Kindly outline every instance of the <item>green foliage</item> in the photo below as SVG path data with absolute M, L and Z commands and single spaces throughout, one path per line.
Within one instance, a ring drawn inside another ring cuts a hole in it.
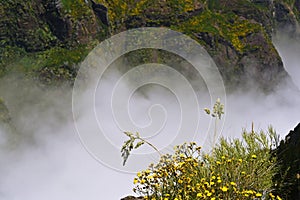
M 211 113 L 210 109 L 206 108 L 204 110 L 208 115 L 212 114 L 211 115 L 213 118 L 218 117 L 220 120 L 221 118 L 221 117 L 224 113 L 224 104 L 221 104 L 221 102 L 219 98 L 218 98 L 216 102 L 213 107 L 213 112 Z
M 86 46 L 82 45 L 83 46 L 77 46 L 79 47 L 73 49 L 69 49 L 57 47 L 52 48 L 46 51 L 41 52 L 37 53 L 27 54 L 21 59 L 16 63 L 13 64 L 17 66 L 19 70 L 23 70 L 26 72 L 34 71 L 45 67 L 58 67 L 65 64 L 71 65 L 76 64 L 82 61 L 89 51 L 89 50 Z
M 111 24 L 112 30 L 117 32 L 124 27 L 124 22 L 131 18 L 133 16 L 138 16 L 140 22 L 145 21 L 149 24 L 159 26 L 159 24 L 168 23 L 174 24 L 174 23 L 178 22 L 178 18 L 181 17 L 187 13 L 195 10 L 199 3 L 199 0 L 174 0 L 170 1 L 150 0 L 142 0 L 138 1 L 134 0 L 97 0 L 97 2 L 104 4 L 108 9 L 108 14 Z
M 218 120 L 221 120 L 221 117 L 224 113 L 224 104 L 222 104 L 219 98 L 216 101 L 216 102 L 213 107 L 213 112 L 211 113 L 210 109 L 206 108 L 203 110 L 207 113 L 205 114 L 211 115 L 211 117 L 215 118 L 215 127 L 214 131 L 213 146 L 215 145 L 217 137 L 217 130 Z
M 13 62 L 21 58 L 25 54 L 25 50 L 21 48 L 9 46 L 4 47 L 0 48 L 0 77 L 2 76 L 9 70 L 7 66 L 8 64 Z
M 151 164 L 148 169 L 138 173 L 133 182 L 137 186 L 132 190 L 146 199 L 157 200 L 184 200 L 207 199 L 211 200 L 222 199 L 238 199 L 242 200 L 253 199 L 274 199 L 281 200 L 280 196 L 272 194 L 275 185 L 273 181 L 274 175 L 278 173 L 279 167 L 276 158 L 271 152 L 278 147 L 279 141 L 279 137 L 271 126 L 267 133 L 263 132 L 255 132 L 252 127 L 252 132 L 243 131 L 242 135 L 242 139 L 229 139 L 221 138 L 218 144 L 213 146 L 210 153 L 204 153 L 201 149 L 195 142 L 185 143 L 174 148 L 175 152 L 172 154 L 161 155 L 160 160 L 157 165 Z M 152 144 L 141 138 L 138 133 L 134 134 L 128 132 L 124 132 L 129 138 L 124 144 L 121 150 L 124 161 L 123 165 L 125 164 L 131 151 L 146 143 L 159 152 Z M 205 112 L 218 120 L 224 113 L 224 106 L 218 98 L 211 111 L 206 108 Z M 140 141 L 135 144 L 136 140 Z
M 134 134 L 130 132 L 124 132 L 125 135 L 129 137 L 129 140 L 125 141 L 121 149 L 121 155 L 123 159 L 123 165 L 125 165 L 127 161 L 131 151 L 140 147 L 145 144 L 147 144 L 153 148 L 155 150 L 161 155 L 158 149 L 153 145 L 144 139 L 139 136 L 141 135 L 137 132 Z M 137 141 L 139 142 L 136 142 Z
M 49 49 L 45 51 L 34 53 L 26 53 L 25 50 L 15 47 L 10 47 L 0 48 L 0 54 L 2 58 L 0 62 L 0 76 L 12 72 L 23 73 L 30 76 L 32 75 L 36 77 L 38 75 L 43 82 L 51 84 L 55 80 L 67 81 L 75 79 L 76 73 L 76 68 L 77 64 L 81 62 L 87 55 L 93 46 L 80 45 L 75 48 L 71 49 L 67 48 L 55 47 Z
M 130 139 L 124 142 L 124 144 L 121 149 L 121 155 L 123 159 L 123 165 L 125 165 L 127 160 L 129 156 L 131 151 L 134 149 L 136 149 L 144 144 L 143 140 L 134 145 L 135 141 L 139 139 L 140 137 L 139 133 L 137 131 L 135 135 L 129 132 L 124 132 L 124 134 L 128 136 Z
M 71 16 L 76 19 L 80 19 L 86 16 L 90 16 L 92 13 L 91 9 L 90 9 L 88 4 L 84 2 L 86 1 L 84 0 L 61 0 L 63 11 L 64 9 L 65 14 L 67 14 Z
M 246 50 L 249 50 L 249 48 L 257 48 L 255 47 L 249 47 L 244 39 L 246 37 L 250 34 L 254 34 L 263 31 L 264 33 L 263 27 L 259 24 L 250 22 L 249 20 L 239 18 L 238 16 L 232 13 L 219 13 L 207 10 L 196 16 L 180 24 L 173 27 L 174 29 L 188 34 L 196 39 L 194 33 L 205 32 L 212 34 L 216 38 L 222 38 L 230 42 L 237 51 L 241 53 Z
M 243 131 L 243 139 L 227 140 L 223 138 L 218 145 L 213 149 L 211 154 L 203 154 L 200 147 L 193 142 L 174 147 L 176 152 L 172 155 L 164 155 L 156 166 L 152 164 L 147 170 L 138 173 L 134 181 L 136 185 L 134 191 L 138 194 L 145 196 L 146 199 L 164 199 L 177 200 L 190 199 L 190 200 L 199 199 L 277 199 L 281 198 L 272 194 L 272 189 L 273 185 L 272 178 L 278 169 L 275 163 L 276 161 L 272 155 L 271 150 L 277 137 L 274 131 L 271 128 L 268 133 L 260 132 L 261 133 Z
M 53 67 L 61 65 L 67 62 L 70 64 L 76 64 L 82 61 L 89 51 L 89 49 L 84 45 L 80 45 L 73 49 L 59 48 L 60 47 L 52 48 L 51 50 L 44 52 L 38 56 L 44 62 L 44 66 L 51 67 Z

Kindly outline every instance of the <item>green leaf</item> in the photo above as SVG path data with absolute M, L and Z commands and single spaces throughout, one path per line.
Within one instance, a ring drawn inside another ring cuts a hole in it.
M 138 142 L 134 148 L 135 149 L 136 149 L 143 145 L 144 143 L 144 141 L 139 141 L 141 142 Z

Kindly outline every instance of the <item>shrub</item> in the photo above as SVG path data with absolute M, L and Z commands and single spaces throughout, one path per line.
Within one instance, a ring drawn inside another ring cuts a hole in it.
M 279 141 L 279 137 L 271 126 L 267 132 L 255 132 L 252 126 L 252 131 L 248 132 L 244 130 L 241 139 L 232 139 L 221 138 L 218 144 L 213 144 L 211 152 L 207 153 L 202 152 L 201 147 L 194 142 L 188 143 L 184 143 L 183 145 L 175 146 L 173 154 L 162 155 L 156 147 L 144 139 L 140 137 L 139 133 L 124 132 L 129 138 L 123 145 L 121 150 L 123 159 L 125 164 L 131 151 L 139 147 L 144 144 L 148 144 L 160 154 L 160 160 L 157 165 L 151 164 L 148 169 L 138 173 L 134 180 L 135 187 L 132 191 L 150 200 L 183 200 L 206 199 L 214 200 L 217 199 L 275 199 L 280 200 L 281 198 L 272 194 L 274 187 L 273 178 L 279 169 L 275 156 L 273 155 L 274 149 L 278 147 Z M 224 113 L 224 106 L 218 98 L 211 112 L 209 108 L 204 109 L 207 114 L 215 118 L 215 124 L 214 139 L 216 138 L 217 122 Z
M 278 137 L 271 127 L 267 133 L 262 132 L 258 133 L 253 131 L 249 132 L 244 131 L 241 139 L 228 140 L 224 138 L 221 139 L 219 144 L 215 146 L 209 154 L 203 153 L 200 146 L 193 142 L 177 146 L 173 155 L 168 154 L 162 156 L 158 164 L 151 164 L 148 169 L 138 173 L 134 181 L 136 185 L 134 189 L 135 193 L 145 196 L 146 199 L 180 200 L 191 199 L 280 199 L 280 197 L 272 195 L 273 185 L 272 178 L 277 170 L 275 157 L 272 156 L 271 149 L 277 145 Z

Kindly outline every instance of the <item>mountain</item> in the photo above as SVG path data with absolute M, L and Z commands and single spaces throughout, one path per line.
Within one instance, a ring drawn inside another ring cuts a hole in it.
M 261 90 L 269 90 L 288 76 L 283 67 L 282 61 L 271 40 L 272 34 L 279 28 L 286 30 L 292 35 L 300 31 L 298 25 L 300 5 L 299 1 L 275 0 L 234 0 L 230 1 L 220 0 L 205 0 L 191 1 L 177 0 L 172 1 L 156 0 L 140 1 L 136 3 L 132 0 L 123 1 L 119 0 L 111 1 L 97 0 L 30 0 L 26 1 L 18 0 L 0 2 L 0 54 L 1 58 L 0 65 L 0 73 L 3 75 L 10 71 L 16 70 L 26 74 L 32 74 L 44 82 L 51 83 L 68 80 L 72 81 L 76 75 L 77 68 L 76 64 L 81 62 L 92 48 L 99 43 L 112 35 L 128 29 L 140 27 L 167 27 L 186 34 L 196 40 L 205 47 L 216 63 L 225 81 L 227 89 L 238 85 L 246 85 L 250 82 L 257 83 Z
M 138 0 L 19 0 L 5 0 L 0 2 L 0 77 L 12 72 L 24 74 L 38 80 L 44 84 L 59 85 L 66 82 L 72 84 L 76 76 L 79 64 L 96 45 L 113 35 L 129 29 L 141 27 L 166 27 L 184 33 L 202 44 L 214 60 L 224 79 L 227 91 L 233 90 L 238 85 L 247 88 L 257 86 L 261 90 L 267 92 L 273 90 L 279 84 L 289 79 L 288 74 L 284 69 L 282 61 L 272 42 L 272 36 L 278 29 L 295 38 L 299 37 L 300 0 Z M 291 155 L 300 155 L 293 152 L 295 145 L 299 148 L 299 125 L 280 146 L 279 150 L 280 159 L 289 164 L 283 165 L 283 170 L 290 166 L 289 160 Z M 159 60 L 164 61 L 165 57 L 176 61 L 176 57 L 160 51 L 150 51 L 144 50 L 139 52 L 137 57 L 129 57 L 128 62 L 134 66 L 146 60 L 148 62 L 155 57 L 154 61 Z M 10 114 L 0 95 L 0 121 L 10 129 Z M 288 177 L 294 177 L 294 171 L 289 171 Z M 291 169 L 299 169 L 296 161 Z

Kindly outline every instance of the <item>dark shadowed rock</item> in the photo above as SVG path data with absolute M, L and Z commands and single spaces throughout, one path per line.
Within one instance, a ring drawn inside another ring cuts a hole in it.
M 274 16 L 276 24 L 275 27 L 288 34 L 292 37 L 299 37 L 300 33 L 300 28 L 299 24 L 300 16 L 300 1 L 298 0 L 289 2 L 281 0 L 280 0 L 275 1 L 274 9 L 275 7 Z
M 122 200 L 145 200 L 143 199 L 145 198 L 141 197 L 128 196 L 121 199 Z
M 278 160 L 280 164 L 280 172 L 275 178 L 278 185 L 278 193 L 285 199 L 300 199 L 300 122 L 295 128 L 295 129 L 290 131 L 288 135 L 285 138 L 285 140 L 282 140 L 277 150 L 277 154 Z
M 91 0 L 92 4 L 92 8 L 94 12 L 99 19 L 104 25 L 109 26 L 108 13 L 107 15 L 108 10 L 107 9 L 104 5 L 96 3 L 92 0 Z

